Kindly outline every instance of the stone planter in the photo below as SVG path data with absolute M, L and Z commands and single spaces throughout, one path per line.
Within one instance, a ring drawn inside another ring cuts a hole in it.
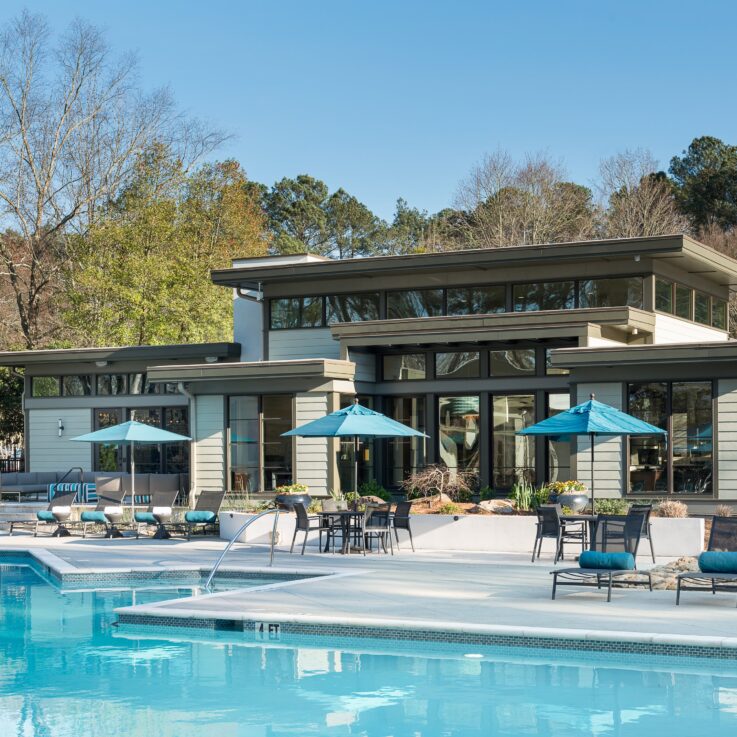
M 304 493 L 302 494 L 280 494 L 275 497 L 275 503 L 282 509 L 292 511 L 294 504 L 299 503 L 303 504 L 307 509 L 312 501 L 310 494 Z

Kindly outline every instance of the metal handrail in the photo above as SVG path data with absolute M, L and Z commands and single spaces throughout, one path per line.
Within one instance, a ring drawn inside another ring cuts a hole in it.
M 81 484 L 83 478 L 84 472 L 84 468 L 77 466 L 79 467 L 71 467 L 64 475 L 58 483 L 63 483 L 68 476 L 74 471 L 78 471 L 80 475 L 79 478 Z
M 245 530 L 254 522 L 262 517 L 274 513 L 274 522 L 271 537 L 269 566 L 273 565 L 274 550 L 276 539 L 276 531 L 280 508 L 272 508 L 266 510 L 247 520 L 235 534 L 228 543 L 210 572 L 205 584 L 205 588 L 210 588 L 212 580 L 228 552 Z

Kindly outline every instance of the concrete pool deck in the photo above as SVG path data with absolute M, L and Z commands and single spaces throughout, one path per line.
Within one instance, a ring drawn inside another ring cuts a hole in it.
M 615 590 L 610 604 L 597 589 L 562 589 L 557 600 L 551 601 L 551 561 L 530 562 L 526 555 L 451 552 L 413 553 L 405 549 L 394 557 L 376 554 L 347 556 L 312 553 L 290 555 L 287 549 L 277 548 L 273 569 L 283 572 L 306 572 L 338 574 L 239 591 L 233 591 L 137 607 L 137 613 L 168 618 L 220 619 L 277 622 L 337 623 L 379 627 L 396 626 L 426 630 L 520 634 L 528 636 L 665 643 L 737 648 L 737 594 L 685 592 L 680 608 L 675 606 L 675 591 Z M 34 551 L 43 556 L 45 564 L 54 566 L 55 555 L 67 571 L 160 570 L 182 567 L 211 567 L 224 547 L 224 541 L 212 538 L 193 541 L 113 540 L 68 538 L 58 539 L 0 535 L 0 551 Z M 268 548 L 242 545 L 234 547 L 224 565 L 230 570 L 268 569 Z M 649 568 L 649 561 L 642 557 L 640 567 Z

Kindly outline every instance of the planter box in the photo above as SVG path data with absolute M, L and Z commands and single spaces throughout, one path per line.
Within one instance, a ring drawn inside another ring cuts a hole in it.
M 416 550 L 512 553 L 531 554 L 537 520 L 535 516 L 475 515 L 412 515 L 411 522 Z M 703 550 L 704 520 L 700 518 L 652 518 L 653 541 L 656 555 L 666 557 L 696 556 Z M 268 545 L 274 517 L 266 516 L 256 522 L 240 537 L 240 541 Z M 230 539 L 247 520 L 254 515 L 236 512 L 225 512 L 220 515 L 221 538 Z M 287 512 L 281 512 L 278 523 L 279 545 L 289 545 L 294 534 L 295 516 Z M 543 541 L 543 554 L 551 557 L 554 547 L 553 540 Z M 401 548 L 410 548 L 406 532 L 399 531 Z M 640 556 L 650 556 L 649 544 L 643 539 L 640 549 Z M 317 534 L 310 534 L 307 545 L 311 548 L 317 546 Z M 303 533 L 297 535 L 297 544 L 302 545 Z

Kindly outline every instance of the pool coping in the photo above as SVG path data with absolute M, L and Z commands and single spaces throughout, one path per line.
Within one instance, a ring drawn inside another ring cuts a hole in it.
M 223 612 L 216 609 L 187 609 L 184 599 L 179 606 L 172 600 L 115 609 L 120 625 L 145 628 L 241 632 L 256 637 L 258 627 L 274 623 L 283 634 L 397 639 L 434 642 L 556 649 L 563 647 L 577 650 L 737 660 L 737 637 L 722 637 L 625 631 L 482 624 L 448 621 L 343 615 L 292 613 L 275 611 L 241 612 Z M 208 572 L 208 567 L 192 565 L 136 566 L 113 568 L 79 568 L 43 548 L 4 548 L 0 546 L 0 553 L 29 555 L 63 581 L 79 576 L 89 576 L 92 582 L 111 576 L 158 574 L 159 579 L 185 572 Z M 227 575 L 300 576 L 294 579 L 250 587 L 248 591 L 307 584 L 312 580 L 367 574 L 368 569 L 345 571 L 291 567 L 238 566 L 221 569 Z M 234 595 L 233 590 L 201 595 L 199 601 Z

